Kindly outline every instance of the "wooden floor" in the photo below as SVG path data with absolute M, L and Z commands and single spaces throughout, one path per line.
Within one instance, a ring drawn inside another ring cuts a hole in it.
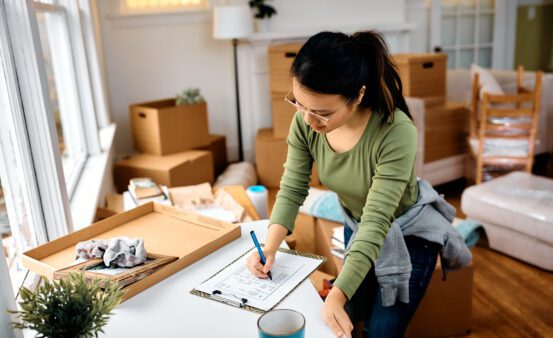
M 474 269 L 473 298 L 473 330 L 470 337 L 484 338 L 499 337 L 553 337 L 553 273 L 535 267 L 484 247 L 476 247 L 472 249 Z M 457 208 L 457 217 L 466 218 L 460 209 L 461 194 L 465 186 L 464 181 L 456 181 L 447 185 L 435 187 L 439 192 L 444 194 L 447 200 Z
M 474 261 L 473 308 L 473 331 L 470 337 L 553 337 L 553 273 L 536 268 L 486 248 L 477 247 L 473 249 Z

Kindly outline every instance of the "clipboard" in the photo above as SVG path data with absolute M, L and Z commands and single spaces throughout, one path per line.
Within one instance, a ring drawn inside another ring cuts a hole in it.
M 204 298 L 216 301 L 235 307 L 256 313 L 263 314 L 272 309 L 279 304 L 286 298 L 301 284 L 319 267 L 326 262 L 326 258 L 315 254 L 305 253 L 289 249 L 279 248 L 279 252 L 285 253 L 293 255 L 316 259 L 320 261 L 305 277 L 298 281 L 296 283 L 293 288 L 289 290 L 286 294 L 275 303 L 268 310 L 261 309 L 252 305 L 248 304 L 248 297 L 241 295 L 236 295 L 230 292 L 223 291 L 215 288 L 211 293 L 206 292 L 198 289 L 198 287 L 190 291 L 191 294 Z M 256 248 L 253 247 L 244 253 L 200 284 L 202 285 L 212 280 L 228 268 L 229 268 L 238 261 L 242 259 Z

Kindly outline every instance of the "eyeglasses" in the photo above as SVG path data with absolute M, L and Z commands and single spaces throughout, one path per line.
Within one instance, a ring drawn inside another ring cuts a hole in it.
M 295 108 L 303 113 L 306 113 L 321 121 L 325 123 L 328 123 L 331 119 L 331 118 L 348 104 L 351 99 L 346 100 L 346 102 L 340 108 L 333 112 L 325 115 L 325 116 L 320 115 L 309 109 L 303 106 L 296 101 L 294 97 L 290 98 L 289 97 L 292 92 L 291 89 L 287 94 L 284 99 L 285 101 L 286 102 L 294 106 Z

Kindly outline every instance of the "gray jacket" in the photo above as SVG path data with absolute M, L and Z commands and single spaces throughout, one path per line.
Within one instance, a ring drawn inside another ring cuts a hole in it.
M 404 303 L 409 303 L 409 280 L 412 268 L 409 253 L 403 237 L 411 235 L 442 245 L 440 253 L 443 273 L 463 268 L 471 262 L 472 256 L 462 237 L 451 224 L 454 219 L 456 210 L 439 195 L 433 188 L 430 183 L 424 180 L 418 180 L 419 196 L 417 202 L 402 215 L 393 221 L 375 264 L 375 273 L 381 289 L 383 306 L 392 306 L 398 300 Z M 345 225 L 353 229 L 353 234 L 346 248 L 348 252 L 358 230 L 358 221 L 352 218 L 347 211 L 343 210 L 346 221 Z

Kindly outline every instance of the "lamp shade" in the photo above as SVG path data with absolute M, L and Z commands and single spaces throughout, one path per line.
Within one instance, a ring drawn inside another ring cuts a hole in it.
M 213 20 L 214 26 L 214 32 L 213 34 L 215 39 L 235 39 L 247 37 L 253 34 L 253 15 L 247 3 L 242 5 L 218 6 L 214 7 L 214 16 Z

